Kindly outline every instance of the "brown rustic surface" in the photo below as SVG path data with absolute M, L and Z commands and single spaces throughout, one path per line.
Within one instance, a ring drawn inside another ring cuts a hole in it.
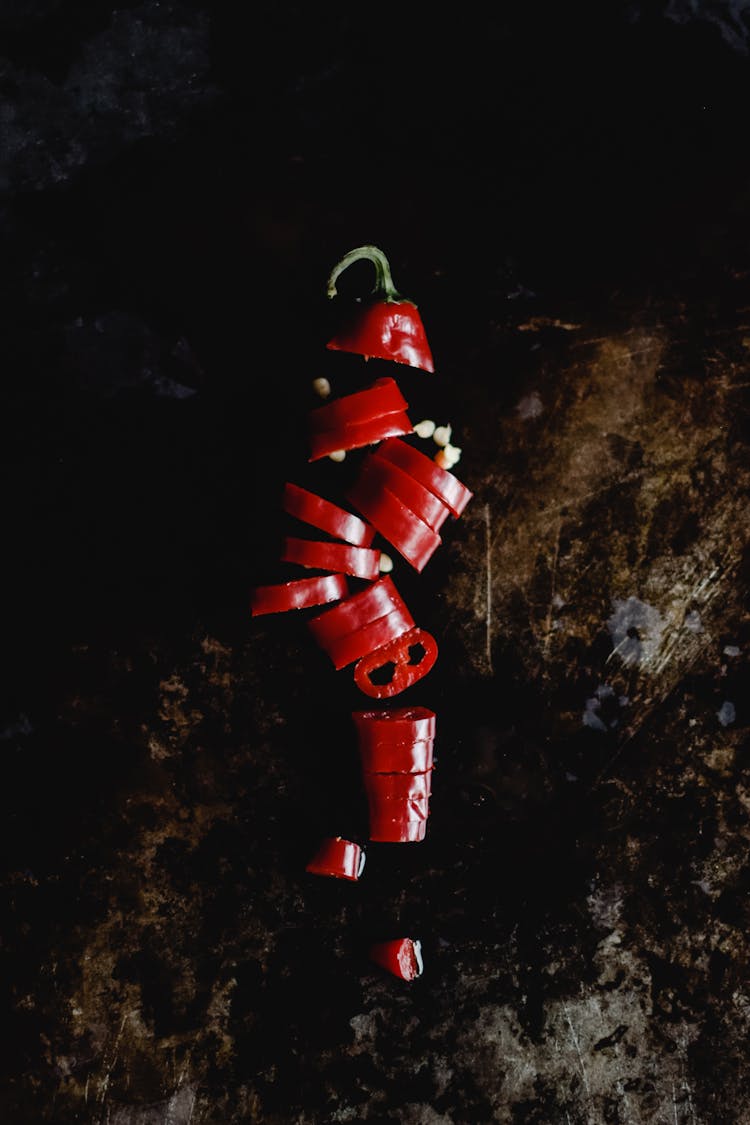
M 432 50 L 411 63 L 383 52 L 390 35 L 339 15 L 261 10 L 258 25 L 219 5 L 79 6 L 45 3 L 7 12 L 6 95 L 13 112 L 3 199 L 7 564 L 2 742 L 5 757 L 2 961 L 7 1016 L 0 1117 L 11 1125 L 215 1125 L 368 1122 L 386 1125 L 722 1125 L 750 1120 L 748 941 L 750 412 L 750 176 L 737 127 L 749 82 L 744 24 L 731 5 L 707 5 L 703 21 L 675 3 L 651 19 L 635 4 L 576 18 L 603 39 L 592 57 L 570 16 L 537 26 L 533 8 L 473 30 L 433 26 Z M 418 621 L 441 645 L 436 669 L 402 699 L 437 711 L 436 772 L 427 839 L 417 846 L 370 845 L 361 883 L 338 885 L 303 872 L 321 834 L 367 835 L 349 712 L 363 703 L 348 671 L 333 672 L 297 615 L 250 619 L 249 586 L 298 575 L 278 564 L 280 487 L 287 478 L 339 499 L 359 460 L 307 464 L 304 425 L 320 373 L 342 393 L 394 368 L 327 351 L 326 274 L 339 254 L 365 240 L 387 250 L 400 288 L 419 302 L 436 358 L 436 375 L 397 370 L 412 416 L 450 424 L 463 456 L 455 470 L 475 496 L 421 576 L 397 560 L 393 577 Z M 403 932 L 422 938 L 426 972 L 408 987 L 367 962 L 368 942 Z M 418 121 L 416 132 L 382 117 L 374 77 L 395 82 Z M 448 67 L 432 86 L 433 67 L 463 48 L 479 61 L 468 89 Z

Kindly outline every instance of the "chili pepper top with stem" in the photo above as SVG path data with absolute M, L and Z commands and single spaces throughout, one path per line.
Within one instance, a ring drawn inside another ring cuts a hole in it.
M 329 276 L 327 290 L 330 299 L 337 295 L 336 283 L 342 272 L 355 262 L 363 259 L 371 261 L 375 265 L 376 277 L 375 284 L 369 297 L 362 303 L 348 323 L 330 339 L 327 345 L 329 349 L 356 353 L 364 356 L 388 360 L 434 372 L 434 363 L 421 316 L 414 302 L 401 296 L 394 286 L 388 260 L 383 251 L 373 245 L 363 245 L 347 253 L 336 265 Z

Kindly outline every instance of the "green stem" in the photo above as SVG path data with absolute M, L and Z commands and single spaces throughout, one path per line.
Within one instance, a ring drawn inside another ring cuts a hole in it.
M 372 293 L 383 297 L 387 301 L 399 300 L 400 296 L 393 283 L 389 263 L 384 253 L 377 247 L 370 245 L 365 245 L 354 249 L 345 255 L 333 269 L 328 279 L 327 289 L 328 297 L 333 299 L 337 294 L 336 283 L 341 273 L 356 261 L 365 259 L 371 261 L 375 268 L 376 277 Z

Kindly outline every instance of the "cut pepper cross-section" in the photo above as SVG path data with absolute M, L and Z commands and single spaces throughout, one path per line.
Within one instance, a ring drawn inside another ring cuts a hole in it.
M 409 938 L 402 938 L 371 945 L 369 952 L 370 959 L 395 976 L 406 981 L 411 981 L 419 977 L 423 971 L 423 960 L 420 941 Z
M 413 446 L 397 437 L 382 441 L 373 455 L 389 461 L 408 473 L 443 502 L 457 519 L 462 513 L 474 494 L 449 471 L 440 467 L 430 458 Z
M 379 577 L 380 551 L 369 548 L 357 547 L 342 543 L 335 543 L 306 540 L 295 537 L 285 537 L 281 555 L 282 561 L 298 564 L 307 567 L 342 573 L 367 580 L 375 580 Z
M 440 536 L 422 519 L 385 486 L 373 487 L 372 481 L 360 479 L 354 482 L 347 495 L 347 499 L 420 574 L 442 541 Z
M 328 609 L 309 620 L 308 625 L 317 642 L 329 656 L 337 670 L 374 653 L 414 628 L 414 621 L 390 576 L 384 576 L 363 590 L 341 601 L 332 614 Z
M 374 444 L 388 437 L 412 433 L 413 427 L 407 413 L 408 405 L 393 378 L 384 377 L 377 380 L 367 389 L 344 396 L 311 411 L 309 417 L 310 461 L 314 461 L 338 451 L 345 451 Z
M 425 630 L 415 627 L 394 640 L 359 660 L 355 666 L 354 675 L 355 683 L 364 694 L 377 699 L 389 698 L 399 694 L 423 678 L 434 666 L 438 653 L 438 646 L 433 636 Z
M 349 591 L 346 579 L 343 574 L 331 574 L 301 579 L 279 584 L 255 586 L 250 592 L 250 609 L 253 616 L 297 610 L 337 601 L 346 597 Z
M 327 533 L 333 537 L 358 547 L 370 547 L 375 535 L 375 529 L 359 517 L 336 504 L 292 482 L 285 482 L 282 499 L 283 510 L 300 521 Z
M 306 865 L 306 871 L 312 874 L 354 881 L 358 880 L 364 868 L 365 854 L 357 843 L 338 837 L 330 837 L 323 840 L 315 854 Z

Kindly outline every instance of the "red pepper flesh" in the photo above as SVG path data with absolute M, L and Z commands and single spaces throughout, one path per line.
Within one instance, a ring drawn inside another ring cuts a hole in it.
M 393 643 L 402 636 L 413 630 L 414 622 L 408 610 L 397 608 L 386 615 L 362 626 L 351 634 L 333 640 L 324 648 L 337 671 L 349 665 L 356 662 Z
M 330 574 L 322 576 L 301 579 L 281 584 L 258 586 L 251 590 L 250 599 L 251 615 L 256 616 L 306 608 L 344 599 L 349 592 L 345 576 L 341 574 Z
M 438 533 L 445 521 L 452 513 L 444 502 L 407 472 L 385 458 L 369 454 L 360 467 L 356 487 L 359 495 L 377 495 L 379 490 L 385 488 L 435 532 Z
M 354 672 L 355 683 L 364 694 L 376 699 L 389 698 L 399 694 L 429 673 L 437 658 L 438 652 L 437 643 L 431 635 L 421 628 L 415 628 L 357 662 Z M 383 684 L 374 683 L 372 677 L 377 671 L 389 664 L 394 664 L 390 681 Z M 419 647 L 423 650 L 416 659 L 409 650 Z
M 351 881 L 357 881 L 363 870 L 365 861 L 365 854 L 357 843 L 338 837 L 324 839 L 315 854 L 306 865 L 306 871 L 313 874 L 343 879 Z
M 373 743 L 381 744 L 385 741 L 408 739 L 422 741 L 434 738 L 436 729 L 436 713 L 429 709 L 421 706 L 410 707 L 382 708 L 352 711 L 352 720 L 356 728 L 360 745 Z
M 419 741 L 406 745 L 385 744 L 378 746 L 361 746 L 359 752 L 363 772 L 367 773 L 388 775 L 393 774 L 421 774 L 433 769 L 433 741 Z
M 418 978 L 423 973 L 423 961 L 420 941 L 409 938 L 402 938 L 373 944 L 369 948 L 369 956 L 372 961 L 401 979 L 408 981 Z
M 332 610 L 325 610 L 309 620 L 309 626 L 319 644 L 324 648 L 334 641 L 350 634 L 367 624 L 390 613 L 394 609 L 406 610 L 406 606 L 389 575 L 385 575 L 364 589 L 344 599 Z
M 414 302 L 403 298 L 397 291 L 393 283 L 389 263 L 384 253 L 375 246 L 361 246 L 351 251 L 340 260 L 331 272 L 328 282 L 328 297 L 337 296 L 336 282 L 341 273 L 357 260 L 368 259 L 375 265 L 376 281 L 368 300 L 361 305 L 345 326 L 328 341 L 327 348 L 396 362 L 434 372 L 434 363 L 421 316 Z
M 415 799 L 420 799 L 424 802 L 431 794 L 431 781 L 433 769 L 417 773 L 399 771 L 389 772 L 375 771 L 371 772 L 363 771 L 364 784 L 369 798 L 370 794 L 379 801 L 393 801 Z
M 442 541 L 439 535 L 385 487 L 374 490 L 371 485 L 358 479 L 347 494 L 347 499 L 420 574 Z
M 340 450 L 347 451 L 375 444 L 387 438 L 405 435 L 413 432 L 413 426 L 407 414 L 403 410 L 373 418 L 363 422 L 347 424 L 337 429 L 315 432 L 310 434 L 310 454 L 308 461 L 313 462 Z
M 409 406 L 393 377 L 383 377 L 378 379 L 369 387 L 361 391 L 342 396 L 311 411 L 309 415 L 309 425 L 312 432 L 336 431 L 350 425 L 363 423 L 385 415 L 406 411 Z
M 341 573 L 368 580 L 374 580 L 379 577 L 380 551 L 338 543 L 321 542 L 302 539 L 295 537 L 285 537 L 281 555 L 282 561 L 299 564 L 303 566 Z
M 392 819 L 385 817 L 371 817 L 369 821 L 368 839 L 374 842 L 393 843 L 420 842 L 426 838 L 426 820 L 416 820 Z
M 410 444 L 395 437 L 384 441 L 374 454 L 385 459 L 407 472 L 442 501 L 450 510 L 454 517 L 459 517 L 474 494 L 451 473 L 438 465 L 430 458 Z
M 362 520 L 358 516 L 319 496 L 291 482 L 287 482 L 284 487 L 282 502 L 283 509 L 297 519 L 329 534 L 335 538 L 360 547 L 370 547 L 375 535 L 375 529 Z

